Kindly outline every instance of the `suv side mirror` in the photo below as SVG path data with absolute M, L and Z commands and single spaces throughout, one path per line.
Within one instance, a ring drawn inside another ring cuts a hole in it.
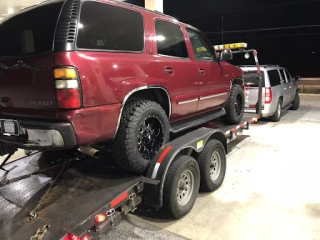
M 224 50 L 220 53 L 220 61 L 228 61 L 232 59 L 233 57 L 233 55 L 231 51 L 232 50 L 226 49 Z
M 301 77 L 299 76 L 295 76 L 294 79 L 296 81 L 301 81 Z

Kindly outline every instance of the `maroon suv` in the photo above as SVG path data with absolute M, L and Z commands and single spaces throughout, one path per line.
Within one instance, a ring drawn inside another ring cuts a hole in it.
M 36 149 L 41 151 L 79 148 L 85 153 L 94 155 L 93 144 L 110 142 L 117 164 L 128 171 L 143 172 L 160 147 L 168 141 L 170 133 L 176 133 L 219 117 L 229 124 L 238 123 L 242 118 L 244 106 L 243 81 L 242 70 L 225 62 L 232 57 L 230 51 L 224 51 L 219 58 L 208 39 L 197 29 L 168 16 L 130 5 L 113 1 L 69 0 L 51 0 L 23 10 L 7 19 L 0 26 L 0 80 L 1 126 L 0 141 L 2 154 L 6 153 L 5 146 L 14 146 L 24 149 Z

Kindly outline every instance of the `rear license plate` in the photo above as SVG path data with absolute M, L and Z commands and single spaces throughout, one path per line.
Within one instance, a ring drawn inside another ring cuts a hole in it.
M 19 135 L 19 125 L 17 121 L 13 120 L 1 120 L 1 124 L 2 132 L 5 133 L 12 135 Z

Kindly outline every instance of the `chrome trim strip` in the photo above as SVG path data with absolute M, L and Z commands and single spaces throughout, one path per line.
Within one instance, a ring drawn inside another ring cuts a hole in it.
M 168 92 L 165 88 L 161 87 L 153 86 L 144 86 L 134 89 L 128 93 L 125 97 L 123 102 L 122 103 L 119 116 L 115 133 L 113 138 L 115 138 L 116 135 L 118 131 L 120 124 L 122 114 L 124 106 L 125 106 L 126 102 L 131 95 L 136 92 L 147 89 L 161 89 L 165 91 L 167 95 L 169 103 L 169 114 L 168 118 L 170 119 L 172 112 L 172 105 L 170 97 Z
M 184 101 L 178 102 L 178 106 L 179 105 L 195 102 L 198 101 L 198 98 L 194 99 Z
M 155 179 L 157 175 L 160 165 L 160 163 L 156 163 L 156 164 L 153 171 L 151 179 Z
M 204 100 L 217 97 L 227 95 L 227 92 L 224 93 L 216 94 L 208 96 L 202 97 L 200 97 L 200 101 L 203 100 Z

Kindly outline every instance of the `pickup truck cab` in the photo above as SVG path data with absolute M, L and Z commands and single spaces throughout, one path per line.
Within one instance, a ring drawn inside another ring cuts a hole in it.
M 136 172 L 144 171 L 161 146 L 168 141 L 170 132 L 178 132 L 221 116 L 226 123 L 233 124 L 240 122 L 244 108 L 243 75 L 242 70 L 224 61 L 231 58 L 231 51 L 226 51 L 218 58 L 212 45 L 202 32 L 169 16 L 117 1 L 51 0 L 25 9 L 3 21 L 0 27 L 0 111 L 1 125 L 0 142 L 13 145 L 25 149 L 36 149 L 41 151 L 80 148 L 84 153 L 96 156 L 92 145 L 109 142 L 113 144 L 113 151 L 118 164 L 125 169 Z

